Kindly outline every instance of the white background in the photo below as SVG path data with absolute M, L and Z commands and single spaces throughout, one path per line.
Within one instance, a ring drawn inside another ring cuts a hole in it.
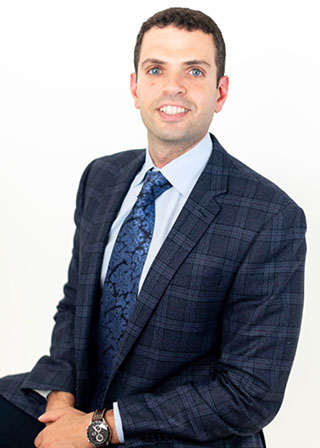
M 133 69 L 132 56 L 136 34 L 142 22 L 156 11 L 171 6 L 186 6 L 200 9 L 212 16 L 223 32 L 227 46 L 227 73 L 230 77 L 230 92 L 224 110 L 214 118 L 211 130 L 229 152 L 279 185 L 305 210 L 309 224 L 305 311 L 299 347 L 283 405 L 276 419 L 266 430 L 268 448 L 296 448 L 315 446 L 319 421 L 319 300 L 318 288 L 320 239 L 319 183 L 319 43 L 317 1 L 257 1 L 253 0 L 160 2 L 158 7 L 149 1 L 32 1 L 3 0 L 0 4 L 0 229 L 0 376 L 29 370 L 40 356 L 48 351 L 56 303 L 61 299 L 72 247 L 74 203 L 79 179 L 84 168 L 93 158 L 125 149 L 145 147 L 146 135 L 129 93 L 129 74 Z

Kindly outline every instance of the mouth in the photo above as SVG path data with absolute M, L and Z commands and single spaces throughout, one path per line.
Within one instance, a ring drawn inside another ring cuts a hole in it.
M 162 105 L 158 110 L 158 111 L 162 118 L 163 118 L 170 121 L 180 119 L 184 117 L 190 110 L 182 106 L 176 105 Z

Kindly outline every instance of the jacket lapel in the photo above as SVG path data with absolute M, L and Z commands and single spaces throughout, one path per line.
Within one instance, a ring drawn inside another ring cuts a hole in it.
M 125 333 L 119 344 L 119 352 L 115 363 L 112 377 L 126 356 L 143 329 L 173 276 L 205 232 L 220 211 L 220 207 L 215 198 L 227 190 L 227 183 L 229 166 L 225 167 L 225 158 L 223 150 L 213 135 L 213 150 L 210 158 L 204 170 L 189 197 L 178 218 L 158 253 L 150 269 L 142 287 Z

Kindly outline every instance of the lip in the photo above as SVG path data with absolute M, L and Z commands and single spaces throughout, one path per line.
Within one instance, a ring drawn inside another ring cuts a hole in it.
M 168 122 L 179 121 L 185 118 L 186 116 L 189 112 L 189 110 L 187 110 L 187 112 L 180 113 L 172 115 L 167 114 L 163 112 L 158 109 L 157 111 L 161 119 Z

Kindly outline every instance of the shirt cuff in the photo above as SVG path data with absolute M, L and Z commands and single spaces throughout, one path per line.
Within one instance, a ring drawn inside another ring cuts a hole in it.
M 117 433 L 118 438 L 121 444 L 125 443 L 124 440 L 124 436 L 122 422 L 117 402 L 113 402 L 113 408 L 115 421 L 115 425 Z
M 46 399 L 46 401 L 48 396 L 51 392 L 51 390 L 38 390 L 34 389 L 34 393 L 35 392 L 37 393 Z

